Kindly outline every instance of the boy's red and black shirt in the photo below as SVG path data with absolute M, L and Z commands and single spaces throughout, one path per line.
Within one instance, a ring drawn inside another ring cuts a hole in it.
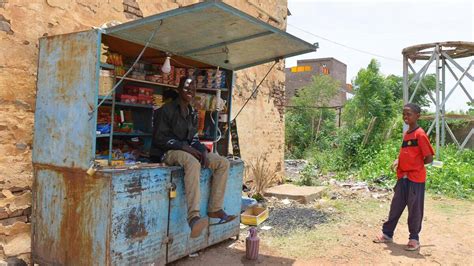
M 418 127 L 413 130 L 404 133 L 404 135 L 400 151 L 398 160 L 399 160 L 397 171 L 398 178 L 401 178 L 406 175 L 408 178 L 410 180 L 417 183 L 424 183 L 426 180 L 426 170 L 424 164 L 424 158 L 430 155 L 434 155 L 434 151 L 431 145 L 428 137 L 424 131 L 421 127 Z

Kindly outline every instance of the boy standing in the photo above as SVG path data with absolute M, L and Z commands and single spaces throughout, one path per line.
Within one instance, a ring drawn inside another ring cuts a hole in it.
M 404 133 L 403 140 L 398 159 L 392 164 L 392 169 L 396 167 L 398 180 L 394 189 L 394 195 L 392 200 L 388 219 L 383 225 L 382 234 L 373 240 L 376 243 L 388 243 L 393 242 L 393 235 L 398 221 L 406 206 L 408 206 L 408 225 L 410 235 L 406 250 L 413 251 L 418 250 L 420 246 L 419 235 L 421 228 L 423 216 L 425 184 L 426 178 L 426 170 L 424 165 L 432 162 L 434 153 L 433 149 L 426 134 L 422 128 L 418 126 L 417 121 L 420 118 L 421 108 L 415 104 L 409 103 L 404 106 L 403 113 L 404 122 L 409 126 L 408 130 Z

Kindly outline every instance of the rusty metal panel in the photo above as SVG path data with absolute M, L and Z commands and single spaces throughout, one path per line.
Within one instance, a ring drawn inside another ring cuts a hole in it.
M 170 262 L 202 249 L 208 246 L 208 229 L 204 229 L 200 237 L 194 239 L 190 238 L 190 229 L 187 220 L 187 206 L 184 187 L 184 172 L 181 170 L 172 173 L 172 182 L 176 184 L 177 197 L 171 200 L 170 205 L 170 218 L 169 237 L 173 240 L 168 246 L 168 262 Z M 201 171 L 200 186 L 201 195 L 200 212 L 201 217 L 207 216 L 207 210 L 210 191 L 211 172 L 208 168 Z
M 95 120 L 89 118 L 89 113 L 95 106 L 95 99 L 98 83 L 98 46 L 100 37 L 97 31 L 89 31 L 49 37 L 40 39 L 40 43 L 35 117 L 35 130 L 33 148 L 33 163 L 46 164 L 62 167 L 66 167 L 87 169 L 93 157 L 93 146 L 95 142 Z
M 112 185 L 112 212 L 110 248 L 112 265 L 138 265 L 151 264 L 160 265 L 165 264 L 166 258 L 166 241 L 168 222 L 169 199 L 168 196 L 168 185 L 170 181 L 170 173 L 172 168 L 157 168 L 155 169 L 144 169 L 118 172 L 113 174 Z
M 107 264 L 109 200 L 110 178 L 102 177 L 90 177 L 81 170 L 35 165 L 35 173 L 32 224 L 32 257 L 34 262 L 43 265 L 103 265 Z
M 224 200 L 224 204 L 223 208 L 228 214 L 235 215 L 240 215 L 241 207 L 242 188 L 243 176 L 244 167 L 242 161 L 235 161 L 231 164 L 231 168 L 229 172 L 229 177 L 226 188 L 226 192 Z M 240 219 L 237 218 L 233 221 L 225 224 L 219 225 L 210 226 L 209 231 L 208 246 L 218 243 L 231 237 L 239 235 L 240 229 Z M 210 219 L 210 223 L 214 223 L 218 222 L 218 219 Z

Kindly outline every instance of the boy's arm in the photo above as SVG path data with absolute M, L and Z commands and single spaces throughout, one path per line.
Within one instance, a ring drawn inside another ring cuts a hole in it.
M 433 162 L 433 155 L 427 155 L 429 156 L 425 156 L 424 159 L 424 164 L 431 164 L 429 163 Z
M 418 136 L 418 144 L 421 150 L 424 160 L 424 164 L 428 164 L 432 162 L 433 160 L 434 151 L 426 134 L 421 134 L 423 135 Z

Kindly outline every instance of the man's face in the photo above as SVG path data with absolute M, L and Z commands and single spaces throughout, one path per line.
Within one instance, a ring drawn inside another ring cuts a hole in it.
M 188 87 L 183 87 L 183 88 L 179 90 L 179 95 L 181 99 L 185 102 L 190 103 L 194 97 L 196 93 L 196 88 L 195 83 L 193 80 L 189 85 Z
M 403 112 L 403 118 L 404 122 L 408 125 L 414 125 L 417 121 L 420 116 L 420 114 L 419 113 L 415 113 L 410 107 L 404 107 Z

